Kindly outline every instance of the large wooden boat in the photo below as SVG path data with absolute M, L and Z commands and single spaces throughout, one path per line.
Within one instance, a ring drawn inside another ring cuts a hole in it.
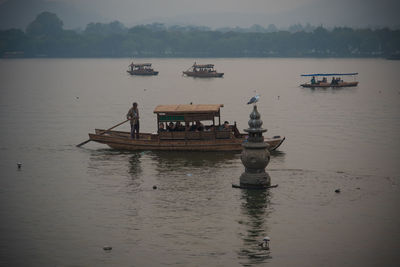
M 221 77 L 225 74 L 224 73 L 220 73 L 215 70 L 213 64 L 207 64 L 201 65 L 194 63 L 188 70 L 184 71 L 183 70 L 183 74 L 188 76 L 204 78 L 215 77 Z
M 327 74 L 303 74 L 300 76 L 307 77 L 312 77 L 310 83 L 305 83 L 300 85 L 303 87 L 308 88 L 325 88 L 330 87 L 334 88 L 341 87 L 353 87 L 358 85 L 358 81 L 353 81 L 347 82 L 342 80 L 341 76 L 355 76 L 359 74 L 357 73 L 331 73 Z M 332 77 L 331 81 L 328 81 L 326 77 L 328 77 L 330 76 Z M 315 77 L 320 77 L 323 76 L 322 80 L 317 80 L 319 79 Z
M 157 126 L 167 123 L 183 124 L 180 129 L 167 131 L 159 128 L 156 133 L 140 133 L 139 139 L 131 139 L 129 132 L 119 131 L 109 131 L 102 129 L 96 129 L 94 133 L 89 134 L 90 140 L 105 144 L 112 148 L 122 150 L 156 150 L 179 151 L 241 151 L 243 142 L 247 141 L 247 134 L 240 133 L 235 124 L 227 126 L 221 125 L 220 108 L 224 106 L 221 103 L 212 105 L 160 105 L 155 108 L 154 113 L 157 114 Z M 275 136 L 264 140 L 269 146 L 269 151 L 276 150 L 286 138 L 279 136 Z M 199 129 L 200 125 L 193 122 L 205 122 L 209 123 L 201 129 Z M 215 123 L 218 118 L 218 124 Z
M 132 75 L 141 75 L 145 76 L 152 75 L 158 75 L 159 72 L 157 71 L 153 71 L 155 70 L 151 67 L 152 65 L 151 63 L 147 63 L 137 64 L 132 63 L 128 66 L 131 68 L 127 70 L 128 73 Z

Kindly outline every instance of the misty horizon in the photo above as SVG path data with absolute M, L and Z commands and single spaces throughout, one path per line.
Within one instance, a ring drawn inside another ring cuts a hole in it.
M 340 0 L 333 3 L 326 0 L 300 0 L 262 1 L 256 0 L 245 3 L 241 1 L 231 0 L 222 0 L 216 1 L 204 0 L 200 2 L 177 0 L 164 1 L 154 0 L 143 1 L 131 0 L 116 0 L 111 2 L 103 0 L 94 1 L 90 0 L 77 1 L 55 0 L 0 0 L 0 29 L 17 28 L 24 29 L 40 12 L 47 11 L 57 14 L 64 23 L 64 29 L 83 29 L 90 23 L 108 23 L 117 20 L 127 27 L 144 24 L 161 23 L 167 26 L 178 25 L 191 25 L 208 27 L 212 29 L 225 28 L 248 28 L 254 25 L 259 25 L 266 28 L 271 24 L 282 30 L 298 24 L 318 26 L 322 25 L 327 28 L 341 27 L 364 28 L 376 28 L 383 27 L 400 28 L 400 20 L 397 15 L 400 5 L 397 1 L 389 0 L 378 1 L 370 0 L 365 1 L 359 0 Z

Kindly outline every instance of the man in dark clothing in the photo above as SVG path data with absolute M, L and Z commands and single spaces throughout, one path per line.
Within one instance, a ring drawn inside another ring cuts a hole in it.
M 131 128 L 131 138 L 134 139 L 136 138 L 139 139 L 139 112 L 137 106 L 139 105 L 135 102 L 134 101 L 132 108 L 130 108 L 126 116 L 130 120 Z

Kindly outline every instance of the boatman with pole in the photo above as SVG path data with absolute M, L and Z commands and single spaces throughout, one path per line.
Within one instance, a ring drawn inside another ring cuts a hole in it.
M 139 139 L 139 116 L 138 105 L 135 101 L 132 106 L 129 110 L 126 116 L 130 121 L 131 127 L 131 138 L 134 139 L 136 138 Z

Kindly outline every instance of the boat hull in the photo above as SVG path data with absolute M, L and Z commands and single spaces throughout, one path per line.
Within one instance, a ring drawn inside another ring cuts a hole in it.
M 244 135 L 240 138 L 217 139 L 209 140 L 164 140 L 159 138 L 158 134 L 146 134 L 148 133 L 140 134 L 140 139 L 131 139 L 129 132 L 109 131 L 105 134 L 102 133 L 106 130 L 96 129 L 96 134 L 89 134 L 90 140 L 107 145 L 113 149 L 134 151 L 141 150 L 177 151 L 235 151 L 239 152 L 243 149 L 242 144 L 245 140 Z M 272 151 L 278 148 L 286 138 L 278 136 L 271 138 L 266 138 L 265 141 L 269 146 L 268 150 Z
M 330 88 L 347 87 L 354 87 L 358 85 L 358 82 L 345 82 L 337 84 L 325 83 L 312 84 L 304 83 L 306 84 L 301 84 L 302 87 L 307 88 L 325 88 L 332 87 Z
M 138 71 L 132 71 L 128 70 L 127 72 L 131 75 L 147 76 L 151 76 L 158 75 L 159 72 L 157 71 L 149 71 L 151 72 L 147 71 L 146 72 Z
M 206 78 L 215 77 L 223 77 L 224 73 L 210 72 L 212 73 L 206 72 L 200 72 L 184 71 L 183 74 L 192 77 Z

